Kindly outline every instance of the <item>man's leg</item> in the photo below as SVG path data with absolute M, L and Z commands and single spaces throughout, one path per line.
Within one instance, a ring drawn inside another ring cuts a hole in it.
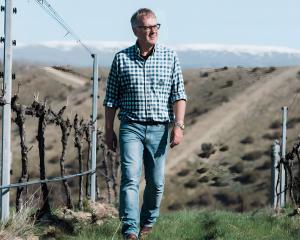
M 159 124 L 147 126 L 146 136 L 145 143 L 144 158 L 145 176 L 146 184 L 143 199 L 143 203 L 141 212 L 140 217 L 140 223 L 141 227 L 152 227 L 156 220 L 159 215 L 160 202 L 162 198 L 164 186 L 164 175 L 165 161 L 167 152 L 168 142 L 168 124 Z
M 139 186 L 142 167 L 143 152 L 144 148 L 143 143 L 143 126 L 138 125 L 133 123 L 125 123 L 120 124 L 120 132 L 119 136 L 120 142 L 121 171 L 122 174 L 121 178 L 120 191 L 120 199 L 119 216 L 123 224 L 122 231 L 123 235 L 127 234 L 132 233 L 138 236 L 139 228 Z

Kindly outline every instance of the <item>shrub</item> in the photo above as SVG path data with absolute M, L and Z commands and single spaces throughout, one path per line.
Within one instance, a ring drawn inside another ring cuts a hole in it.
M 49 150 L 48 151 L 53 149 L 54 147 L 54 145 L 52 144 L 48 145 L 46 145 L 45 150 Z
M 255 73 L 256 72 L 261 69 L 259 67 L 255 67 L 253 68 L 252 68 L 251 72 Z
M 177 173 L 178 176 L 183 177 L 188 175 L 190 171 L 189 169 L 184 169 L 180 171 Z
M 263 156 L 263 152 L 258 150 L 253 151 L 246 154 L 243 157 L 242 155 L 242 160 L 249 161 L 253 161 L 258 159 L 261 158 L 262 154 Z
M 264 155 L 267 156 L 271 156 L 272 152 L 271 149 L 267 149 L 269 150 L 264 151 Z
M 226 82 L 224 85 L 220 86 L 220 89 L 229 87 L 233 86 L 233 81 L 231 80 L 227 81 Z
M 215 181 L 211 184 L 209 185 L 214 186 L 221 187 L 224 186 L 228 186 L 228 183 L 223 181 L 218 177 L 215 177 L 211 180 Z
M 233 173 L 242 173 L 244 169 L 243 163 L 241 162 L 239 162 L 234 165 L 230 167 L 229 168 L 230 172 Z
M 248 136 L 246 137 L 239 142 L 242 144 L 252 144 L 254 142 L 254 138 L 252 136 Z
M 214 92 L 210 91 L 207 93 L 207 97 L 209 97 L 213 95 L 213 93 Z
M 273 134 L 267 133 L 262 136 L 263 139 L 271 140 L 280 139 L 281 137 L 281 136 L 280 132 L 276 131 L 276 132 L 271 133 Z
M 207 77 L 209 76 L 209 73 L 207 72 L 200 72 L 200 77 L 204 77 L 202 78 Z
M 198 182 L 203 183 L 209 182 L 209 180 L 210 180 L 208 176 L 205 176 L 201 177 L 198 181 Z
M 175 211 L 179 210 L 183 208 L 182 204 L 181 204 L 177 202 L 174 203 L 168 206 L 168 210 Z
M 188 112 L 188 117 L 196 117 L 204 114 L 208 112 L 209 110 L 208 108 L 200 109 L 199 109 L 195 107 L 189 114 Z
M 202 174 L 206 172 L 207 172 L 208 169 L 203 167 L 204 168 L 197 169 L 197 173 Z
M 215 68 L 215 72 L 219 72 L 224 71 L 229 69 L 227 68 L 229 67 L 225 66 L 224 67 L 216 69 Z
M 203 152 L 202 152 L 199 154 L 198 155 L 199 157 L 204 158 L 209 158 L 212 153 L 213 155 L 216 151 L 211 143 L 203 143 L 201 146 L 201 148 Z
M 220 166 L 228 166 L 230 164 L 228 162 L 224 160 L 220 160 Z
M 197 155 L 200 157 L 203 158 L 209 158 L 211 154 L 212 154 L 216 151 L 211 152 L 213 153 L 209 152 L 203 152 Z
M 222 97 L 220 101 L 221 103 L 225 102 L 229 102 L 229 98 L 226 96 L 222 96 Z
M 59 158 L 58 157 L 55 157 L 51 158 L 48 162 L 51 164 L 55 164 L 59 162 Z
M 213 199 L 212 199 L 211 195 L 210 195 L 206 193 L 204 194 L 202 194 L 198 196 L 198 198 L 190 200 L 185 204 L 189 207 L 202 206 L 209 206 L 212 202 Z
M 187 188 L 196 188 L 197 186 L 197 181 L 193 179 L 190 180 L 183 185 Z
M 267 170 L 271 168 L 271 161 L 265 161 L 262 165 L 256 168 L 258 170 Z
M 221 146 L 219 150 L 222 152 L 228 151 L 229 150 L 229 146 L 225 145 L 223 146 Z
M 256 200 L 257 201 L 253 201 L 250 205 L 255 208 L 261 208 L 265 206 L 265 204 L 260 201 Z
M 66 165 L 65 163 L 65 168 L 67 169 L 71 169 L 75 166 L 71 163 L 67 163 Z
M 265 70 L 265 74 L 268 74 L 274 72 L 276 69 L 276 67 L 270 67 Z
M 226 206 L 227 206 L 240 203 L 241 200 L 239 196 L 229 195 L 231 194 L 225 193 L 218 193 L 214 194 L 214 197 L 219 201 Z
M 277 120 L 273 121 L 269 127 L 271 129 L 277 129 L 281 127 L 281 121 L 280 120 Z
M 300 88 L 297 88 L 295 91 L 295 93 L 300 93 Z M 300 75 L 298 77 L 300 80 Z
M 201 146 L 202 151 L 206 152 L 210 152 L 214 150 L 213 144 L 211 143 L 203 143 Z
M 287 123 L 287 128 L 294 128 L 296 124 L 300 122 L 300 118 L 292 118 L 288 120 Z
M 246 174 L 239 176 L 235 178 L 234 177 L 234 181 L 237 181 L 241 183 L 242 184 L 251 184 L 255 182 L 256 182 L 257 177 L 256 174 L 252 173 L 246 173 Z
M 84 97 L 83 99 L 79 99 L 73 104 L 76 106 L 77 106 L 83 103 L 86 99 Z

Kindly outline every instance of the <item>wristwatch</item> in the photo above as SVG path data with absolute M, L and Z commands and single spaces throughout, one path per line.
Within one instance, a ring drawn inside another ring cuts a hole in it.
M 175 122 L 174 125 L 174 127 L 178 127 L 182 130 L 186 129 L 185 128 L 185 127 L 184 123 L 179 122 Z

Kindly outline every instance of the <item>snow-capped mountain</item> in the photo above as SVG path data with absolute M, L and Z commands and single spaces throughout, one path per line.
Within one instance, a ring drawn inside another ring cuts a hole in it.
M 201 44 L 184 44 L 180 45 L 169 46 L 177 51 L 180 60 L 183 67 L 189 68 L 204 67 L 242 66 L 247 67 L 262 66 L 281 66 L 300 65 L 300 50 L 284 47 L 262 46 L 240 45 Z M 92 65 L 92 59 L 86 48 L 79 43 L 66 41 L 62 42 L 56 41 L 46 42 L 36 44 L 29 44 L 19 43 L 13 50 L 13 60 L 21 60 L 51 65 L 64 65 L 87 66 Z M 98 53 L 99 66 L 109 67 L 116 52 L 131 45 L 133 43 L 125 42 L 104 42 L 90 41 L 83 44 L 94 53 Z M 1 58 L 3 58 L 3 46 L 0 49 Z

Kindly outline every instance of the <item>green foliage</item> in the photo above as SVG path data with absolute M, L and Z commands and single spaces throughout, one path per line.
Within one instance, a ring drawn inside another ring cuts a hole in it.
M 90 205 L 88 199 L 84 199 L 83 202 L 83 210 L 84 212 L 88 212 L 93 213 L 93 210 Z
M 300 233 L 300 220 L 298 216 L 290 217 L 286 214 L 277 215 L 271 210 L 262 210 L 252 213 L 241 214 L 237 213 L 221 211 L 212 211 L 204 210 L 202 211 L 186 211 L 174 212 L 162 215 L 155 226 L 154 230 L 147 238 L 147 240 L 166 240 L 170 239 L 175 240 L 192 240 L 227 239 L 234 240 L 281 239 L 290 240 L 295 239 L 299 239 Z M 103 225 L 99 226 L 93 225 L 78 225 L 76 232 L 73 236 L 63 236 L 59 239 L 88 240 L 118 240 L 122 239 L 120 223 L 118 219 L 110 219 L 105 221 Z
M 34 219 L 32 215 L 36 210 L 36 208 L 32 207 L 25 207 L 20 210 L 20 211 L 16 213 L 14 209 L 10 208 L 10 217 L 6 223 L 5 224 L 1 222 L 0 223 L 0 239 L 3 240 L 7 240 L 14 239 L 18 236 L 23 236 L 23 237 L 31 234 L 33 225 L 34 225 Z M 31 202 L 30 205 L 32 205 Z
M 93 225 L 78 225 L 75 236 L 62 236 L 61 240 L 62 239 L 67 240 L 67 239 L 86 240 L 112 240 L 110 239 L 117 240 L 121 240 L 122 238 L 120 231 L 121 231 L 121 227 L 120 222 L 116 219 L 107 219 L 101 226 Z

